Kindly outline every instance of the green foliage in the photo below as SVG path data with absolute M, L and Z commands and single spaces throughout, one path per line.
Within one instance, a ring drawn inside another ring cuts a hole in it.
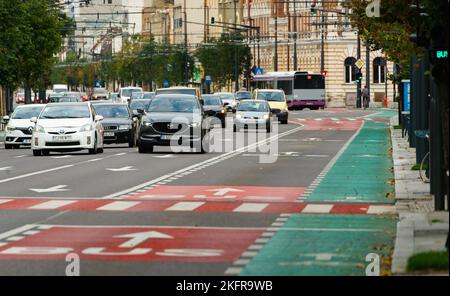
M 437 252 L 431 251 L 432 252 L 421 253 L 411 256 L 408 260 L 407 271 L 433 270 L 448 270 L 449 258 L 448 251 Z
M 243 36 L 239 34 L 234 34 L 224 34 L 218 39 L 212 39 L 207 43 L 202 44 L 196 53 L 196 57 L 201 63 L 204 69 L 205 74 L 211 76 L 217 87 L 225 87 L 230 80 L 234 80 L 235 72 L 235 62 L 237 57 L 238 71 L 239 75 L 250 66 L 251 58 L 251 52 L 249 47 L 243 41 Z

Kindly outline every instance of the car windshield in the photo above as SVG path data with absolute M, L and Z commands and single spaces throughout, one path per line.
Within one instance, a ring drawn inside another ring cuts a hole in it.
M 219 97 L 223 100 L 232 100 L 234 99 L 234 95 L 232 94 L 220 94 Z
M 95 107 L 94 108 L 97 114 L 102 116 L 105 118 L 129 118 L 129 112 L 127 107 L 122 105 L 95 105 Z
M 236 98 L 239 100 L 247 99 L 251 99 L 251 93 L 249 92 L 240 92 L 236 93 Z
M 175 112 L 190 113 L 199 112 L 200 110 L 197 100 L 193 98 L 188 98 L 166 97 L 161 98 L 155 97 L 157 98 L 153 99 L 148 109 L 149 112 Z
M 40 119 L 54 119 L 75 118 L 90 118 L 90 113 L 88 105 L 62 105 L 60 106 L 48 106 L 43 110 L 41 114 Z
M 151 100 L 132 100 L 130 103 L 130 109 L 133 110 L 141 109 L 143 110 L 147 110 L 151 102 Z
M 76 102 L 80 102 L 80 98 L 79 97 L 71 96 L 65 96 L 61 97 L 50 97 L 48 101 L 48 103 L 63 103 Z
M 249 101 L 244 101 L 239 104 L 238 111 L 251 112 L 269 112 L 269 108 L 267 103 L 263 102 Z
M 204 105 L 222 105 L 222 101 L 221 103 L 220 97 L 216 96 L 203 96 Z
M 257 97 L 256 99 L 261 100 L 272 101 L 276 101 L 280 102 L 284 101 L 284 96 L 282 92 L 258 92 Z
M 126 97 L 130 97 L 134 94 L 132 93 L 141 93 L 143 92 L 139 89 L 123 89 L 121 92 L 121 96 Z
M 107 94 L 107 91 L 103 89 L 96 89 L 95 91 L 94 89 L 94 94 Z
M 155 94 L 153 93 L 144 93 L 142 98 L 145 99 L 153 99 L 155 96 Z
M 30 118 L 39 116 L 39 115 L 43 108 L 42 106 L 35 106 L 37 107 L 18 108 L 15 111 L 12 116 L 12 119 L 30 119 Z
M 158 95 L 163 94 L 179 94 L 188 95 L 192 95 L 196 96 L 196 90 L 194 89 L 164 89 L 162 90 L 158 90 L 157 93 Z

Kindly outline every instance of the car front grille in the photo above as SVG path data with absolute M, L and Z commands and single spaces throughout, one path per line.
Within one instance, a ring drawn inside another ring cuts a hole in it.
M 17 128 L 15 129 L 20 130 L 23 134 L 28 135 L 32 135 L 33 131 L 33 129 L 27 128 Z
M 187 124 L 179 123 L 162 122 L 158 122 L 153 124 L 153 129 L 158 132 L 168 134 L 174 134 L 179 132 L 183 132 L 187 130 L 188 128 Z
M 70 132 L 66 132 L 62 134 L 58 132 L 48 132 L 48 134 L 55 135 L 66 135 L 75 134 L 76 132 L 77 131 L 72 131 Z
M 118 130 L 118 126 L 104 126 L 104 130 L 108 130 L 106 131 L 113 130 Z
M 47 142 L 46 145 L 48 147 L 54 147 L 71 146 L 76 146 L 80 145 L 80 142 L 78 141 L 75 141 L 71 142 Z

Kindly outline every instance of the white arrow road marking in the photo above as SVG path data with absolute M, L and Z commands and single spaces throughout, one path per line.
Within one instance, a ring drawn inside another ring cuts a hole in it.
M 1 166 L 0 171 L 8 171 L 12 170 L 12 167 L 2 167 Z
M 166 154 L 168 155 L 155 156 L 151 156 L 154 158 L 158 158 L 163 159 L 177 157 L 173 154 Z
M 118 168 L 117 169 L 111 168 L 110 168 L 105 169 L 113 172 L 123 172 L 132 171 L 136 171 L 133 166 L 126 166 L 128 167 Z
M 153 238 L 162 239 L 173 239 L 173 237 L 169 235 L 160 232 L 154 231 L 150 231 L 146 232 L 142 232 L 129 234 L 114 236 L 116 238 L 129 238 L 131 239 L 125 242 L 120 245 L 121 248 L 133 248 L 149 239 Z
M 47 193 L 56 192 L 60 192 L 71 191 L 68 189 L 66 189 L 67 185 L 58 185 L 56 186 L 44 189 L 30 189 L 28 190 L 33 191 L 39 193 Z
M 232 188 L 219 188 L 221 189 L 216 189 L 206 190 L 208 191 L 217 192 L 213 195 L 216 196 L 223 196 L 231 192 L 243 192 L 243 190 L 236 189 Z

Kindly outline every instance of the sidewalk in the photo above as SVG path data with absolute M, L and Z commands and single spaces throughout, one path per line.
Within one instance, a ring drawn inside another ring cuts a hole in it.
M 412 166 L 416 164 L 415 148 L 409 148 L 409 144 L 406 138 L 402 138 L 402 131 L 392 127 L 398 124 L 398 117 L 393 117 L 391 121 L 391 134 L 393 150 L 394 171 L 395 177 L 396 206 L 399 216 L 399 221 L 397 225 L 397 234 L 392 265 L 392 273 L 401 275 L 407 273 L 407 264 L 409 257 L 415 254 L 430 251 L 445 251 L 445 244 L 449 228 L 449 212 L 435 212 L 433 196 L 430 193 L 430 187 L 429 183 L 424 183 L 420 178 L 419 172 L 411 170 Z

